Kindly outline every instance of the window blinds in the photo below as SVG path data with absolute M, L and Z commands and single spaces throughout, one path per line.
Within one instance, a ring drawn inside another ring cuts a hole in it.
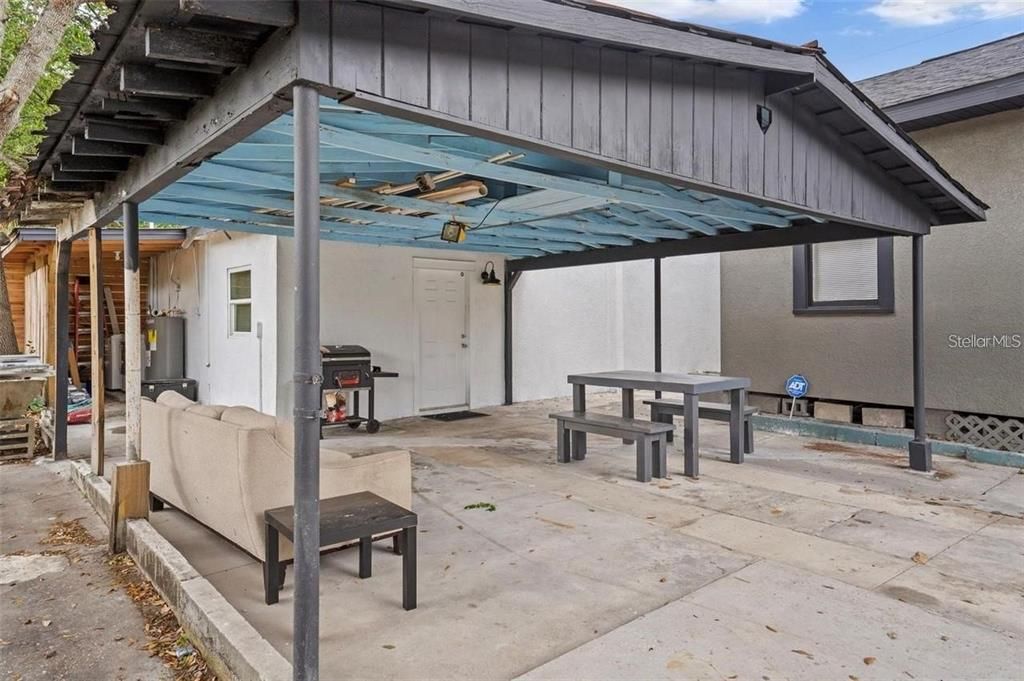
M 815 244 L 812 250 L 813 302 L 828 302 L 870 300 L 878 300 L 878 270 L 877 265 L 878 243 L 875 239 Z

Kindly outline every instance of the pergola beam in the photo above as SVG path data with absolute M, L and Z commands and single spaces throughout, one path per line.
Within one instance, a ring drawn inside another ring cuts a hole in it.
M 129 165 L 129 159 L 118 157 L 87 157 L 62 154 L 59 160 L 59 170 L 86 173 L 95 173 L 99 174 L 124 171 Z
M 101 102 L 101 110 L 119 119 L 130 120 L 145 120 L 170 122 L 184 120 L 187 116 L 190 102 L 183 100 L 153 99 L 129 99 L 107 98 Z

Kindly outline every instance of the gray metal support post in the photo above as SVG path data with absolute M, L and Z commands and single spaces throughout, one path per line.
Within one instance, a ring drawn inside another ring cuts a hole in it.
M 312 86 L 296 85 L 293 89 L 295 137 L 294 142 L 295 269 L 296 273 L 295 305 L 294 400 L 294 535 L 295 595 L 293 629 L 293 678 L 297 681 L 316 681 L 319 677 L 319 413 L 321 405 L 319 302 L 320 262 L 319 239 L 320 204 L 319 147 L 319 95 Z
M 510 406 L 513 402 L 513 294 L 514 288 L 522 272 L 518 271 L 506 271 L 504 286 L 504 404 Z
M 654 322 L 654 370 L 658 372 L 662 371 L 662 313 L 661 290 L 662 281 L 661 272 L 661 258 L 655 258 L 653 261 L 654 273 L 653 285 L 654 287 L 654 314 L 653 318 Z M 655 399 L 661 399 L 661 391 L 655 391 Z
M 55 375 L 54 434 L 52 445 L 52 455 L 55 460 L 66 459 L 68 455 L 67 438 L 68 391 L 69 363 L 69 315 L 69 277 L 72 242 L 64 239 L 57 244 L 57 258 L 55 278 L 56 289 L 55 294 Z
M 914 438 L 909 445 L 909 461 L 911 469 L 919 471 L 930 471 L 932 467 L 931 443 L 927 441 L 925 395 L 924 358 L 924 248 L 923 235 L 913 235 L 912 240 L 912 270 L 913 368 L 914 426 Z

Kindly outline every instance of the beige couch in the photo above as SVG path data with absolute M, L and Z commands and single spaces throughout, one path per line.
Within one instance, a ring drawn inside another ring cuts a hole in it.
M 289 505 L 293 502 L 292 430 L 289 424 L 247 407 L 229 407 L 197 404 L 174 392 L 164 392 L 154 401 L 144 399 L 142 409 L 142 456 L 151 462 L 150 493 L 204 524 L 260 560 L 265 558 L 263 514 L 266 509 Z M 324 498 L 368 490 L 406 508 L 411 508 L 411 466 L 409 452 L 396 450 L 357 456 L 321 447 L 320 496 Z M 292 558 L 292 546 L 282 538 L 281 560 Z

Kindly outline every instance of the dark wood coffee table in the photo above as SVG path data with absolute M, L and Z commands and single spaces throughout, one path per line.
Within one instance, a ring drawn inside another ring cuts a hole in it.
M 371 576 L 372 537 L 396 532 L 403 561 L 403 607 L 407 610 L 416 609 L 416 548 L 417 514 L 370 492 L 358 493 L 320 500 L 320 548 L 359 540 L 359 576 L 366 579 Z M 265 511 L 266 558 L 264 564 L 265 602 L 269 604 L 278 603 L 278 594 L 283 585 L 284 565 L 279 559 L 279 541 L 282 534 L 290 541 L 294 541 L 294 506 L 286 506 Z

